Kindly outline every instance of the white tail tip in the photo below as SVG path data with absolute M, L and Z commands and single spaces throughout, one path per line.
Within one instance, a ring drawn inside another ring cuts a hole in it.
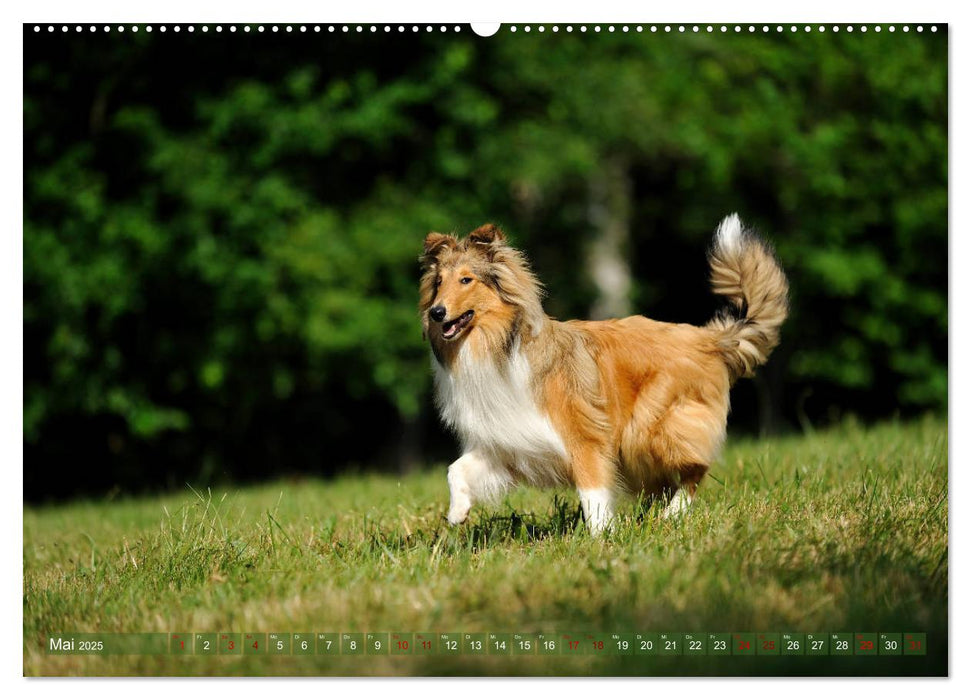
M 741 221 L 736 213 L 732 213 L 724 218 L 718 226 L 715 235 L 715 243 L 718 250 L 728 253 L 737 252 L 741 242 L 742 236 L 742 225 Z

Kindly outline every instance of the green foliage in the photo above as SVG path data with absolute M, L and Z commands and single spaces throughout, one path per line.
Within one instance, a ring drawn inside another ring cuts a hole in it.
M 366 38 L 332 36 L 323 47 L 307 38 L 134 36 L 26 38 L 24 279 L 25 373 L 24 433 L 31 459 L 54 459 L 51 442 L 71 442 L 72 430 L 118 436 L 108 457 L 137 463 L 174 433 L 190 438 L 184 452 L 163 459 L 231 463 L 232 443 L 245 453 L 273 433 L 280 445 L 294 442 L 282 425 L 319 424 L 320 439 L 348 450 L 382 441 L 420 418 L 430 402 L 428 361 L 415 308 L 416 257 L 427 230 L 463 230 L 497 219 L 528 249 L 551 292 L 548 309 L 560 316 L 584 316 L 592 301 L 583 257 L 589 237 L 588 184 L 606 160 L 622 160 L 636 186 L 632 262 L 639 310 L 670 321 L 706 315 L 704 277 L 687 279 L 681 259 L 703 263 L 702 250 L 721 216 L 735 209 L 772 239 L 793 282 L 793 311 L 777 361 L 775 408 L 792 420 L 797 397 L 814 389 L 813 420 L 834 406 L 873 415 L 947 405 L 947 37 L 814 33 L 794 36 L 512 35 L 504 32 L 486 41 L 468 35 L 392 37 L 376 52 Z M 392 422 L 378 437 L 362 427 L 376 412 Z M 276 451 L 275 457 L 318 465 L 330 448 L 310 457 Z

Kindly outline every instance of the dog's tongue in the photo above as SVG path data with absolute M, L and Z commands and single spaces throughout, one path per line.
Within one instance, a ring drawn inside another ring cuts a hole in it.
M 468 311 L 451 321 L 445 323 L 442 327 L 442 336 L 447 339 L 455 336 L 468 322 L 472 315 L 472 311 Z

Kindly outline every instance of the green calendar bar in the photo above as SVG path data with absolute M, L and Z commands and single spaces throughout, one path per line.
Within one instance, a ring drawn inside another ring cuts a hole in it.
M 667 632 L 561 632 L 557 633 L 493 632 L 472 633 L 442 632 L 287 632 L 173 633 L 78 633 L 50 635 L 47 639 L 46 653 L 62 655 L 90 654 L 254 656 L 261 655 L 287 656 L 338 655 L 349 656 L 408 655 L 571 656 L 819 656 L 927 656 L 927 634 L 912 632 L 742 632 L 720 633 L 696 632 L 685 633 Z

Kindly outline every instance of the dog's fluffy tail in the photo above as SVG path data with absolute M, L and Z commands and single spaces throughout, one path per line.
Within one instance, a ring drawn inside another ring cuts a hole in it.
M 788 315 L 788 282 L 770 246 L 755 234 L 744 227 L 737 214 L 731 214 L 724 219 L 717 228 L 709 257 L 712 289 L 715 293 L 726 297 L 730 304 L 729 308 L 717 315 L 706 325 L 718 333 L 721 353 L 730 371 L 732 382 L 739 378 L 752 376 L 756 368 L 766 362 L 770 353 L 779 343 L 781 326 Z

